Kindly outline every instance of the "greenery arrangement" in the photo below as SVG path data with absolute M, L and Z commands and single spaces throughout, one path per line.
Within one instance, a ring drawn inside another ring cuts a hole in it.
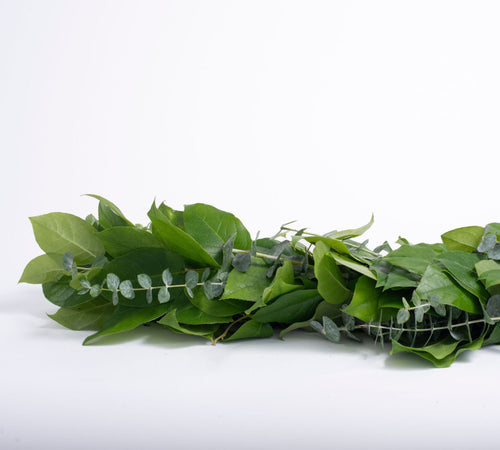
M 51 318 L 71 330 L 96 330 L 84 340 L 84 345 L 104 336 L 133 329 L 143 324 L 156 323 L 175 332 L 203 337 L 214 342 L 269 337 L 278 332 L 281 338 L 294 329 L 313 330 L 334 343 L 343 337 L 360 341 L 364 334 L 381 345 L 392 344 L 391 353 L 408 352 L 429 360 L 437 367 L 448 367 L 460 352 L 500 343 L 500 223 L 459 228 L 443 234 L 441 244 L 412 244 L 400 237 L 395 250 L 386 242 L 373 250 L 355 240 L 371 226 L 373 219 L 362 227 L 319 235 L 284 224 L 275 236 L 252 239 L 248 231 L 234 215 L 205 204 L 186 205 L 182 212 L 154 202 L 148 213 L 150 222 L 147 226 L 133 225 L 115 204 L 99 196 L 91 195 L 99 201 L 97 218 L 90 214 L 85 220 L 70 214 L 57 212 L 30 218 L 37 243 L 45 253 L 28 262 L 19 282 L 41 284 L 46 298 L 60 308 Z

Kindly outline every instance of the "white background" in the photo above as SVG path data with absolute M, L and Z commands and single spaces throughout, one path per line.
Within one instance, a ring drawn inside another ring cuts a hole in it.
M 140 1 L 0 1 L 0 67 L 1 229 L 3 253 L 0 307 L 0 449 L 146 449 L 363 448 L 495 448 L 498 411 L 498 350 L 488 349 L 460 356 L 452 368 L 437 370 L 403 355 L 389 358 L 387 350 L 347 343 L 335 346 L 312 335 L 294 333 L 284 342 L 276 339 L 211 346 L 204 341 L 157 330 L 139 330 L 86 347 L 79 345 L 86 334 L 63 329 L 44 315 L 57 309 L 44 299 L 39 286 L 16 285 L 25 264 L 39 253 L 27 217 L 58 210 L 83 216 L 96 210 L 96 201 L 80 194 L 97 193 L 115 202 L 134 222 L 147 223 L 146 212 L 155 197 L 178 209 L 188 203 L 205 202 L 237 214 L 252 233 L 273 234 L 282 223 L 293 220 L 320 233 L 365 224 L 373 211 L 376 223 L 367 234 L 373 246 L 401 235 L 413 242 L 436 242 L 444 231 L 461 226 L 500 221 L 498 204 L 500 124 L 500 3 L 493 1 Z

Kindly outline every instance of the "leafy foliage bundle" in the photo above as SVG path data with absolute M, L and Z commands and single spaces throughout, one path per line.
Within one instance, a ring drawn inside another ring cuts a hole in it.
M 442 244 L 411 244 L 401 237 L 393 250 L 387 242 L 373 250 L 355 240 L 371 226 L 373 219 L 361 228 L 332 232 L 321 235 L 283 225 L 276 236 L 252 239 L 248 231 L 234 215 L 205 204 L 186 205 L 182 212 L 154 202 L 148 213 L 150 223 L 146 227 L 132 224 L 115 204 L 99 196 L 93 195 L 99 202 L 97 219 L 91 214 L 84 220 L 71 214 L 53 213 L 30 218 L 37 243 L 45 253 L 29 262 L 19 282 L 41 284 L 46 298 L 61 309 L 49 317 L 71 330 L 96 330 L 84 340 L 85 344 L 107 335 L 131 330 L 143 324 L 156 323 L 175 332 L 203 337 L 213 342 L 273 336 L 278 330 L 280 337 L 295 329 L 313 330 L 335 343 L 343 337 L 358 340 L 364 335 L 381 344 L 391 343 L 391 353 L 409 352 L 429 360 L 437 367 L 448 367 L 460 352 L 500 343 L 500 223 L 459 228 L 442 234 Z

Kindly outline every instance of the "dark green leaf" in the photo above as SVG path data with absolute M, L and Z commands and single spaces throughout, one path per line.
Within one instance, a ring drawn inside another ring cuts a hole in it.
M 272 328 L 270 324 L 266 323 L 261 323 L 254 320 L 249 320 L 241 325 L 232 335 L 224 339 L 224 342 L 250 338 L 263 338 L 272 337 L 274 333 Z
M 208 339 L 212 339 L 215 331 L 219 328 L 219 324 L 210 324 L 192 325 L 180 324 L 177 319 L 175 310 L 169 312 L 157 322 L 160 324 L 166 326 L 173 331 L 182 334 L 186 334 L 198 336 L 203 337 Z
M 445 248 L 442 244 L 418 244 L 414 245 L 404 245 L 397 249 L 387 254 L 384 258 L 385 261 L 395 266 L 401 267 L 404 269 L 417 274 L 423 274 L 428 266 Z
M 117 226 L 115 227 L 106 229 L 97 234 L 97 236 L 102 243 L 107 253 L 108 253 L 115 258 L 126 254 L 134 250 L 141 248 L 162 248 L 164 247 L 162 242 L 150 232 L 133 227 L 127 226 Z
M 172 251 L 190 260 L 201 264 L 205 266 L 216 267 L 220 267 L 217 262 L 195 239 L 173 223 L 170 218 L 157 208 L 154 202 L 148 214 L 151 220 L 153 228 L 153 233 Z
M 234 244 L 237 249 L 250 250 L 252 241 L 249 233 L 240 221 L 232 214 L 218 209 L 212 206 L 200 203 L 184 206 L 184 226 L 187 233 L 191 236 L 218 262 L 222 262 L 222 247 L 230 236 L 235 232 Z
M 95 299 L 78 306 L 72 307 L 61 307 L 55 314 L 49 315 L 55 321 L 67 328 L 74 330 L 91 330 L 100 329 L 109 318 L 113 312 L 114 308 L 107 302 L 100 299 Z
M 92 296 L 88 295 L 79 296 L 76 290 L 70 287 L 68 283 L 70 279 L 65 278 L 58 281 L 44 283 L 42 286 L 45 297 L 54 304 L 61 307 L 72 307 L 77 306 L 92 300 Z
M 253 317 L 259 322 L 269 322 L 290 323 L 302 321 L 309 319 L 313 314 L 317 306 L 322 300 L 317 290 L 304 290 L 294 291 L 283 295 L 276 299 L 273 303 L 258 310 Z
M 203 290 L 197 290 L 192 299 L 190 299 L 191 303 L 199 309 L 210 315 L 220 317 L 226 317 L 241 313 L 248 309 L 251 303 L 247 301 L 235 300 L 228 299 L 224 300 L 219 299 L 215 300 L 209 300 L 204 294 Z

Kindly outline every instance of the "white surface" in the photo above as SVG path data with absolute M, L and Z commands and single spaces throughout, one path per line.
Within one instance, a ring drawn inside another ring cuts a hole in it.
M 423 1 L 419 2 L 171 1 L 154 2 L 66 1 L 0 1 L 0 126 L 3 257 L 0 304 L 0 449 L 256 448 L 472 448 L 494 448 L 498 399 L 496 370 L 500 362 L 498 349 L 486 349 L 460 356 L 451 369 L 437 370 L 405 356 L 388 357 L 387 352 L 348 343 L 335 346 L 312 335 L 293 334 L 284 342 L 276 339 L 211 346 L 199 340 L 153 330 L 104 339 L 98 345 L 80 346 L 85 334 L 64 330 L 44 315 L 56 309 L 43 299 L 40 287 L 15 286 L 25 264 L 39 253 L 27 217 L 56 210 L 84 216 L 96 210 L 96 202 L 79 194 L 98 193 L 117 203 L 133 221 L 146 223 L 146 212 L 154 197 L 176 207 L 202 201 L 236 213 L 253 233 L 272 234 L 282 223 L 295 219 L 319 232 L 362 225 L 374 211 L 377 222 L 367 235 L 373 245 L 402 235 L 413 241 L 438 241 L 441 233 L 454 227 L 500 221 L 498 200 L 500 61 L 498 57 L 500 6 L 497 2 Z

